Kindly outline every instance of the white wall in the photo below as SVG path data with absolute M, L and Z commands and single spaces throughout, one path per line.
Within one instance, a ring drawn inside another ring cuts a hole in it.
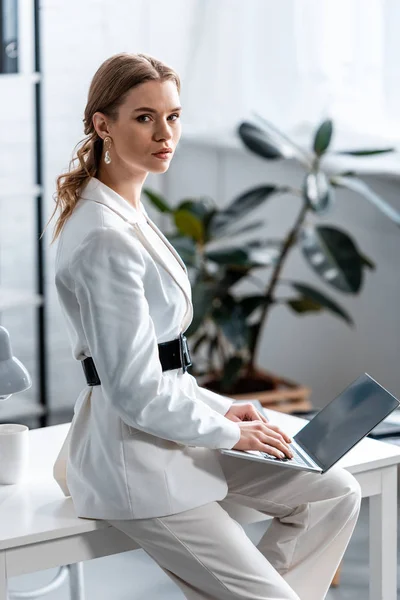
M 259 364 L 310 386 L 315 404 L 321 406 L 363 371 L 367 371 L 395 393 L 400 394 L 399 356 L 400 320 L 398 315 L 400 235 L 397 229 L 363 200 L 353 195 L 340 193 L 334 213 L 326 221 L 342 227 L 352 233 L 363 251 L 377 262 L 377 272 L 368 274 L 361 296 L 348 298 L 325 289 L 351 312 L 356 323 L 354 331 L 329 314 L 298 317 L 282 306 L 273 310 L 263 338 Z M 71 0 L 67 3 L 60 0 L 42 0 L 42 55 L 44 103 L 45 212 L 47 221 L 54 207 L 55 177 L 67 167 L 74 146 L 83 137 L 82 120 L 88 87 L 95 70 L 105 58 L 119 51 L 146 51 L 146 24 L 143 15 L 134 11 L 135 2 L 103 0 Z M 173 204 L 186 195 L 210 195 L 223 206 L 238 193 L 258 183 L 274 181 L 295 184 L 301 180 L 301 171 L 287 164 L 267 163 L 245 152 L 217 149 L 182 141 L 167 176 L 149 176 L 146 184 L 164 191 Z M 6 179 L 32 181 L 31 102 L 28 85 L 23 91 L 18 84 L 0 81 L 0 122 L 2 143 L 0 147 L 0 183 Z M 3 200 L 0 205 L 0 283 L 12 280 L 14 286 L 30 286 L 32 282 L 32 260 L 34 256 L 32 200 L 28 197 Z M 47 280 L 51 402 L 56 406 L 72 406 L 84 383 L 83 372 L 73 359 L 55 293 L 53 263 L 56 245 L 47 248 Z M 11 311 L 3 315 L 2 324 L 12 327 L 15 352 L 34 365 L 34 316 L 32 311 Z M 288 197 L 271 201 L 265 208 L 268 236 L 282 235 L 291 224 L 298 208 L 298 201 Z M 318 280 L 305 265 L 299 253 L 294 251 L 287 266 L 286 276 L 320 285 Z M 369 182 L 399 209 L 398 182 L 374 179 Z M 44 238 L 50 242 L 51 225 Z M 267 279 L 267 272 L 260 275 Z

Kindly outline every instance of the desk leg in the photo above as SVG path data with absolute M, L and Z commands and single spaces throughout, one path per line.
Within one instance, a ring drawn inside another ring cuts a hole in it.
M 397 600 L 397 465 L 382 470 L 381 474 L 382 490 L 380 495 L 374 495 L 369 498 L 370 534 L 369 548 L 370 552 L 370 600 Z
M 0 600 L 8 600 L 7 583 L 6 560 L 6 555 L 5 551 L 1 552 L 0 553 Z
M 70 600 L 85 600 L 84 584 L 83 569 L 83 563 L 81 562 L 68 565 L 69 572 L 70 590 Z

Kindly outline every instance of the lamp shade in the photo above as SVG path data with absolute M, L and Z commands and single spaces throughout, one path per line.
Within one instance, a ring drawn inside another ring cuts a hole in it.
M 32 382 L 29 373 L 22 363 L 17 358 L 12 355 L 12 351 L 9 333 L 4 327 L 0 326 L 0 401 L 7 400 L 11 395 L 28 389 L 32 386 Z

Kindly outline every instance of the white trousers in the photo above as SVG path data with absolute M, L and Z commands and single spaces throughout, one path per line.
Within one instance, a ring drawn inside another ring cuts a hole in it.
M 179 587 L 188 600 L 323 600 L 350 539 L 358 517 L 361 500 L 361 490 L 355 478 L 344 469 L 335 466 L 323 475 L 239 459 L 218 453 L 228 484 L 229 490 L 225 500 L 256 509 L 275 518 L 256 547 L 248 537 L 241 526 L 216 502 L 169 516 L 129 520 L 112 520 L 108 522 L 135 540 Z

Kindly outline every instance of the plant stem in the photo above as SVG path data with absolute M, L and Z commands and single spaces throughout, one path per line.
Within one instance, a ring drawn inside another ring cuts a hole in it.
M 216 328 L 216 336 L 218 340 L 218 342 L 217 347 L 220 354 L 221 366 L 220 370 L 223 372 L 225 363 L 226 357 L 224 353 L 223 342 L 221 333 L 219 329 L 220 328 Z
M 254 345 L 250 360 L 246 368 L 246 375 L 249 376 L 254 372 L 255 366 L 255 360 L 261 336 L 260 334 L 264 327 L 269 313 L 269 308 L 273 301 L 273 295 L 286 259 L 289 252 L 296 240 L 298 232 L 302 225 L 306 216 L 308 209 L 307 205 L 303 202 L 301 209 L 293 227 L 289 232 L 285 240 L 280 257 L 275 267 L 265 294 L 265 303 L 263 307 L 256 336 L 255 337 Z

